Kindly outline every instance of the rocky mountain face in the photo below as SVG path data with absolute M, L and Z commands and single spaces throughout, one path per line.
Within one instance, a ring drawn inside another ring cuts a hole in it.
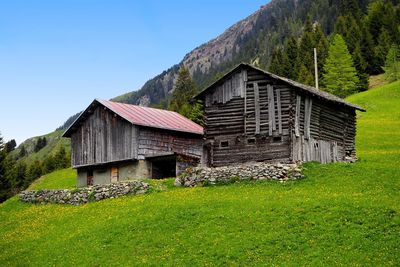
M 114 101 L 146 106 L 152 106 L 156 105 L 161 108 L 168 108 L 168 99 L 171 95 L 180 65 L 186 65 L 200 90 L 217 79 L 224 73 L 240 62 L 245 62 L 253 64 L 265 69 L 268 69 L 273 48 L 282 45 L 288 36 L 300 36 L 307 17 L 321 25 L 327 35 L 333 30 L 333 26 L 340 11 L 341 6 L 355 3 L 364 9 L 370 0 L 272 0 L 268 4 L 261 6 L 259 10 L 229 28 L 219 36 L 196 48 L 184 56 L 182 61 L 148 81 L 137 91 L 133 91 L 113 98 Z M 69 125 L 63 125 L 64 129 Z
M 172 91 L 179 67 L 183 63 L 189 70 L 194 79 L 199 86 L 204 86 L 207 82 L 211 82 L 216 74 L 225 70 L 240 61 L 239 56 L 242 49 L 251 38 L 256 35 L 257 31 L 262 27 L 262 24 L 267 25 L 265 22 L 272 19 L 272 13 L 276 12 L 274 7 L 281 2 L 286 2 L 292 6 L 296 1 L 292 0 L 288 1 L 284 1 L 278 0 L 261 7 L 258 11 L 254 13 L 230 27 L 226 31 L 216 38 L 196 48 L 184 56 L 183 60 L 178 64 L 165 71 L 147 82 L 139 91 L 126 94 L 115 98 L 113 100 L 134 104 L 147 106 L 158 103 L 170 95 Z
M 257 11 L 229 28 L 219 36 L 196 48 L 184 56 L 182 61 L 145 83 L 140 90 L 116 97 L 112 100 L 146 106 L 158 104 L 159 107 L 167 108 L 167 99 L 171 94 L 178 71 L 179 65 L 183 64 L 188 68 L 194 80 L 201 89 L 214 81 L 225 72 L 240 62 L 248 62 L 263 68 L 268 68 L 271 53 L 274 47 L 283 44 L 289 35 L 300 35 L 305 21 L 309 17 L 320 24 L 326 33 L 331 32 L 341 4 L 342 0 L 274 0 L 263 6 Z M 363 3 L 368 0 L 358 0 Z

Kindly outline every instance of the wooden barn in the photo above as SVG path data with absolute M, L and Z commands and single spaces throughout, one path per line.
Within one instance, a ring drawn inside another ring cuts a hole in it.
M 352 160 L 356 157 L 355 143 L 356 127 L 356 110 L 366 111 L 360 107 L 328 93 L 267 72 L 253 66 L 242 63 L 237 66 L 211 85 L 198 94 L 195 98 L 203 100 L 205 116 L 205 160 L 209 166 L 221 166 L 244 162 L 259 161 L 283 162 L 318 161 L 323 163 Z
M 172 177 L 177 175 L 188 166 L 198 164 L 202 157 L 203 128 L 190 120 L 175 112 L 96 99 L 89 106 L 66 131 L 62 136 L 71 138 L 72 154 L 72 166 L 78 170 L 78 186 L 110 183 L 122 180 L 152 178 Z

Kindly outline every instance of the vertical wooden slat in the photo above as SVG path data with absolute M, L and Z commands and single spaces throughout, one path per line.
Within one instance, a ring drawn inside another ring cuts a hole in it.
M 310 125 L 312 110 L 312 99 L 308 97 L 306 97 L 305 100 L 305 106 L 304 110 L 305 114 L 304 121 L 304 131 L 305 137 L 306 139 L 310 139 Z
M 299 125 L 300 123 L 300 115 L 301 101 L 301 97 L 302 96 L 298 95 L 296 97 L 296 104 L 295 121 L 295 133 L 296 137 L 299 137 L 300 135 Z
M 244 95 L 244 134 L 247 135 L 247 73 L 244 69 L 242 72 L 241 86 L 242 88 L 242 98 Z
M 247 81 L 248 81 L 247 76 L 247 72 L 246 70 L 242 70 L 241 74 L 240 85 L 241 91 L 240 89 L 241 93 L 241 98 L 246 97 L 246 93 Z
M 277 103 L 278 119 L 278 132 L 281 136 L 282 132 L 282 120 L 281 107 L 280 90 L 276 90 L 277 99 Z
M 269 135 L 271 136 L 274 130 L 275 132 L 276 128 L 275 117 L 274 97 L 273 88 L 271 85 L 267 85 L 268 101 L 268 107 L 269 123 L 268 121 L 269 127 Z
M 259 90 L 258 83 L 254 83 L 253 85 L 254 89 L 254 93 L 255 109 L 255 124 L 256 122 L 255 134 L 259 134 L 260 132 L 260 106 L 259 101 L 260 103 L 259 94 Z

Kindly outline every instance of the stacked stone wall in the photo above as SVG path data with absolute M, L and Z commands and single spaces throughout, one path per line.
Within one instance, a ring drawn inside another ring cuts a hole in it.
M 175 183 L 176 186 L 182 186 L 191 187 L 201 185 L 205 185 L 212 184 L 210 185 L 228 183 L 233 181 L 248 180 L 279 180 L 277 181 L 295 180 L 303 177 L 301 171 L 301 166 L 294 164 L 280 164 L 255 163 L 251 164 L 246 164 L 235 166 L 218 167 L 214 168 L 202 167 L 189 168 L 183 174 L 176 178 Z
M 35 203 L 50 203 L 67 204 L 78 205 L 109 198 L 113 198 L 125 195 L 145 194 L 149 188 L 149 184 L 141 181 L 128 181 L 126 182 L 122 182 L 103 185 L 98 185 L 70 190 L 65 189 L 61 190 L 48 190 L 26 191 L 21 192 L 19 196 L 20 200 L 24 202 Z

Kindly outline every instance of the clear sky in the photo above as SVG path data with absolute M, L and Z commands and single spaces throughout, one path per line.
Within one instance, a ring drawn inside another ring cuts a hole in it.
M 268 2 L 268 0 L 201 0 L 197 1 L 113 0 L 106 1 L 96 0 L 37 0 L 33 1 L 15 0 L 0 0 L 0 132 L 6 140 L 15 139 L 19 143 L 30 137 L 49 133 L 59 126 L 70 116 L 82 110 L 95 98 L 108 99 L 126 92 L 137 90 L 148 80 L 179 61 L 194 48 L 217 36 L 234 23 L 246 17 Z

